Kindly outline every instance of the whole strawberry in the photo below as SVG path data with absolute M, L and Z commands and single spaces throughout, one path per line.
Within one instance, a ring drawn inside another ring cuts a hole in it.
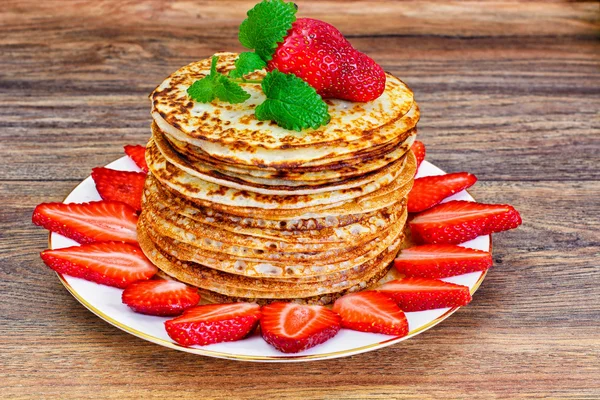
M 293 24 L 283 42 L 279 44 L 267 66 L 269 72 L 275 69 L 285 73 L 291 73 L 301 78 L 313 87 L 323 98 L 334 98 L 364 102 L 371 101 L 379 97 L 385 89 L 386 76 L 382 68 L 368 56 L 356 50 L 352 46 L 336 28 L 325 22 L 308 18 L 299 18 Z

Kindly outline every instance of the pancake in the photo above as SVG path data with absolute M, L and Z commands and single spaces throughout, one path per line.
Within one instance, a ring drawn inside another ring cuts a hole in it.
M 362 290 L 390 277 L 390 266 L 406 238 L 407 200 L 417 169 L 415 156 L 410 149 L 416 137 L 420 111 L 411 91 L 402 81 L 387 73 L 384 93 L 378 99 L 365 103 L 326 99 L 331 119 L 327 125 L 298 132 L 286 130 L 271 121 L 258 121 L 254 116 L 255 107 L 266 99 L 258 84 L 248 82 L 240 84 L 252 96 L 241 104 L 230 104 L 217 100 L 202 104 L 189 98 L 187 90 L 191 84 L 209 74 L 211 59 L 206 59 L 185 66 L 168 77 L 151 94 L 152 136 L 147 146 L 145 155 L 149 170 L 142 197 L 142 209 L 138 221 L 138 239 L 142 251 L 160 270 L 162 275 L 197 287 L 205 300 L 218 302 L 253 301 L 263 304 L 275 301 L 291 301 L 308 304 L 328 304 L 346 293 Z M 236 53 L 218 53 L 217 71 L 226 73 L 234 68 Z M 260 70 L 247 75 L 248 79 L 262 79 L 267 72 Z
M 244 84 L 244 89 L 252 96 L 246 102 L 239 104 L 225 104 L 220 102 L 200 103 L 192 101 L 187 94 L 187 90 L 195 81 L 204 77 L 210 72 L 210 58 L 187 65 L 173 73 L 158 86 L 149 97 L 152 103 L 152 116 L 162 131 L 202 148 L 205 152 L 216 158 L 226 156 L 237 164 L 294 165 L 319 159 L 325 159 L 349 152 L 345 143 L 356 142 L 351 152 L 376 146 L 381 139 L 378 130 L 399 120 L 413 108 L 414 99 L 412 91 L 397 78 L 387 73 L 385 90 L 378 99 L 367 103 L 356 103 L 340 100 L 328 100 L 331 121 L 318 129 L 309 129 L 302 132 L 295 132 L 284 129 L 275 124 L 256 120 L 254 113 L 254 108 L 265 100 L 265 96 L 258 84 Z M 216 69 L 223 74 L 234 68 L 238 53 L 218 53 L 219 61 Z M 263 70 L 248 75 L 248 79 L 262 79 L 267 73 Z
M 359 177 L 345 180 L 339 178 L 332 181 L 322 181 L 312 182 L 308 185 L 304 182 L 270 178 L 268 179 L 254 177 L 237 173 L 223 173 L 203 162 L 190 162 L 183 157 L 177 154 L 168 142 L 159 132 L 153 130 L 153 143 L 166 161 L 188 174 L 202 180 L 230 188 L 241 190 L 245 190 L 262 194 L 289 195 L 299 195 L 329 192 L 364 186 L 370 182 L 379 180 L 390 174 L 391 179 L 395 179 L 402 172 L 406 159 L 404 155 L 408 149 L 408 145 L 402 144 L 389 157 L 377 160 L 370 164 L 383 165 L 380 169 L 368 171 L 363 168 L 355 168 L 355 174 Z
M 152 140 L 148 144 L 146 152 L 148 168 L 156 178 L 176 191 L 189 197 L 233 207 L 246 207 L 268 209 L 299 209 L 349 201 L 355 198 L 363 197 L 393 183 L 397 180 L 404 181 L 407 176 L 404 159 L 386 166 L 383 172 L 371 180 L 358 187 L 342 188 L 329 191 L 319 191 L 315 193 L 287 195 L 278 191 L 279 196 L 273 196 L 260 192 L 269 191 L 262 189 L 245 187 L 233 188 L 210 182 L 192 175 L 166 159 Z

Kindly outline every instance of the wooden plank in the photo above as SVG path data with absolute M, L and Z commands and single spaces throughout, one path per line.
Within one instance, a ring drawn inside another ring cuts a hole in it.
M 360 38 L 352 40 L 358 48 L 367 51 L 388 70 L 404 79 L 413 89 L 422 108 L 422 119 L 419 125 L 420 138 L 428 145 L 431 158 L 450 171 L 469 169 L 484 180 L 542 179 L 599 179 L 600 169 L 595 167 L 594 156 L 600 147 L 600 62 L 598 42 L 594 40 L 526 38 L 518 39 L 461 39 L 428 37 L 416 41 L 404 38 Z M 61 50 L 68 43 L 54 43 L 46 51 L 46 56 L 26 61 L 23 50 L 12 55 L 22 61 L 18 68 L 23 71 L 40 71 L 47 60 L 59 60 L 54 68 L 63 70 L 47 79 L 29 73 L 7 72 L 0 97 L 0 179 L 83 179 L 93 167 L 105 164 L 122 155 L 122 145 L 128 143 L 144 143 L 149 135 L 149 105 L 146 96 L 167 74 L 194 59 L 195 44 L 186 43 L 186 58 L 172 59 L 151 49 L 118 41 L 103 50 L 101 37 L 92 37 L 82 52 L 75 47 Z M 218 49 L 205 46 L 201 51 L 205 57 Z M 145 74 L 138 73 L 140 59 L 144 60 Z M 509 159 L 511 168 L 498 168 Z M 13 157 L 15 149 L 19 149 L 19 158 Z
M 257 398 L 263 396 L 286 399 L 303 398 L 411 398 L 468 397 L 475 398 L 526 398 L 550 396 L 554 398 L 594 398 L 600 391 L 599 374 L 600 337 L 597 323 L 600 312 L 598 253 L 600 222 L 600 203 L 589 200 L 600 198 L 600 183 L 583 181 L 563 182 L 479 182 L 471 193 L 480 201 L 512 203 L 523 213 L 524 225 L 516 230 L 494 235 L 494 267 L 475 296 L 474 302 L 431 331 L 406 342 L 378 351 L 344 359 L 296 365 L 247 364 L 206 358 L 172 351 L 135 338 L 108 325 L 83 308 L 65 291 L 51 271 L 44 267 L 36 254 L 46 246 L 46 232 L 27 223 L 35 204 L 70 192 L 73 182 L 19 182 L 0 183 L 0 196 L 5 202 L 0 214 L 4 229 L 0 234 L 0 290 L 3 294 L 0 310 L 4 323 L 0 325 L 0 381 L 7 398 L 29 398 L 34 392 L 38 398 L 161 398 L 175 392 L 179 398 Z

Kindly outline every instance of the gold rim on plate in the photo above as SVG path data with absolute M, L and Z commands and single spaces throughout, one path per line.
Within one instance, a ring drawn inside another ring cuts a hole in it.
M 99 310 L 80 296 L 78 292 L 66 281 L 62 274 L 56 273 L 60 281 L 73 297 L 78 300 L 81 304 L 94 314 L 110 324 L 120 329 L 137 337 L 162 346 L 194 354 L 224 359 L 246 361 L 303 361 L 324 359 L 355 355 L 368 351 L 398 343 L 408 339 L 420 333 L 433 327 L 446 319 L 458 310 L 460 307 L 451 308 L 439 317 L 401 337 L 393 337 L 380 342 L 351 349 L 312 355 L 251 356 L 238 355 L 199 348 L 187 347 L 150 335 L 128 326 L 118 321 Z M 470 291 L 471 296 L 477 291 L 487 274 L 487 269 L 480 276 Z M 48 238 L 48 248 L 52 249 L 52 232 L 50 232 Z M 74 188 L 71 191 L 63 201 L 81 184 L 85 181 L 85 179 Z M 492 238 L 490 234 L 489 251 L 492 252 Z

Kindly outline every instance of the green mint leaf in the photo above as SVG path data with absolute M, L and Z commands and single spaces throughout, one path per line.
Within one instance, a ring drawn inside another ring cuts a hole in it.
M 266 62 L 255 53 L 251 52 L 242 52 L 239 56 L 235 63 L 235 69 L 229 72 L 229 76 L 233 78 L 241 78 L 245 75 L 250 73 L 256 70 L 262 69 L 266 67 Z
M 188 95 L 194 100 L 199 102 L 206 103 L 210 102 L 217 98 L 223 101 L 233 104 L 241 103 L 250 98 L 250 94 L 243 90 L 239 85 L 223 75 L 218 73 L 216 68 L 218 60 L 218 56 L 212 56 L 210 73 L 203 78 L 194 82 L 187 90 Z
M 214 93 L 216 97 L 225 102 L 233 104 L 241 103 L 245 101 L 251 97 L 249 93 L 242 89 L 240 85 L 232 81 L 225 76 L 221 74 L 215 82 Z
M 214 83 L 212 78 L 210 75 L 194 82 L 187 90 L 188 95 L 194 100 L 203 103 L 208 103 L 214 100 L 215 96 L 214 87 Z
M 244 47 L 255 50 L 256 54 L 266 62 L 271 60 L 274 50 L 277 46 L 277 43 L 282 42 L 287 33 L 291 28 L 293 23 L 296 19 L 296 13 L 297 9 L 294 3 L 287 3 L 282 0 L 264 0 L 246 13 L 248 18 L 243 21 L 240 27 L 238 36 L 241 43 Z
M 267 74 L 262 83 L 262 89 L 267 99 L 255 109 L 255 115 L 258 120 L 273 120 L 280 126 L 286 129 L 299 131 L 310 127 L 314 129 L 329 122 L 328 106 L 317 93 L 315 89 L 293 74 L 285 74 L 277 70 L 273 70 Z

